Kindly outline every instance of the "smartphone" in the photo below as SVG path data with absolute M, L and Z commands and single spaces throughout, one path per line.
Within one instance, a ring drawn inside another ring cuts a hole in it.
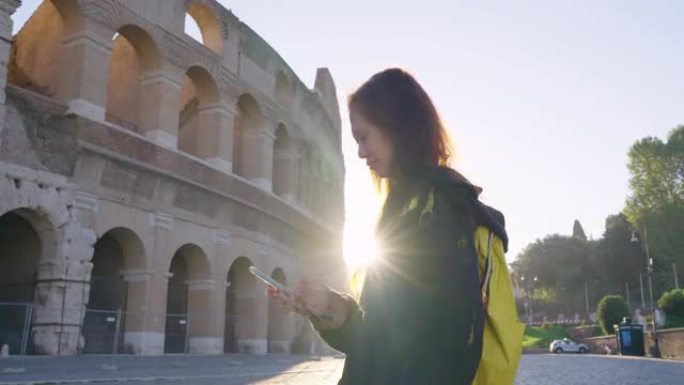
M 250 266 L 249 271 L 256 277 L 268 285 L 273 287 L 279 291 L 277 292 L 287 295 L 291 294 L 289 290 L 281 283 L 271 277 L 267 274 L 258 269 L 254 266 Z

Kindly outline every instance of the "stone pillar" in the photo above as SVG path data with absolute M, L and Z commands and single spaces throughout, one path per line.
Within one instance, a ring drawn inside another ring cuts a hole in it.
M 306 153 L 301 154 L 297 160 L 298 166 L 298 194 L 297 194 L 300 207 L 308 211 L 310 207 L 310 185 L 311 175 L 309 174 L 310 170 L 309 159 Z
M 138 121 L 141 132 L 148 138 L 161 145 L 173 149 L 177 148 L 178 139 L 179 109 L 182 86 L 182 74 L 178 71 L 167 69 L 153 73 L 140 81 L 140 104 Z
M 145 355 L 156 355 L 164 353 L 165 329 L 167 302 L 168 281 L 171 276 L 168 263 L 173 252 L 170 248 L 172 233 L 174 222 L 171 216 L 161 213 L 149 213 L 149 224 L 153 227 L 154 237 L 152 250 L 149 251 L 151 267 L 153 271 L 146 286 L 145 307 L 140 309 L 144 312 L 144 328 L 140 331 L 132 331 L 124 341 L 134 347 L 139 346 L 137 353 Z
M 290 144 L 274 153 L 274 165 L 273 174 L 274 192 L 286 201 L 290 203 L 295 203 L 297 199 L 298 185 L 299 180 L 298 173 L 298 161 L 299 157 L 293 145 Z
M 122 327 L 122 331 L 124 336 L 124 351 L 136 354 L 160 354 L 163 350 L 163 332 L 160 340 L 157 325 L 161 324 L 160 319 L 160 315 L 150 311 L 151 308 L 155 302 L 165 302 L 158 298 L 154 298 L 149 294 L 153 292 L 154 278 L 154 272 L 151 270 L 139 269 L 141 270 L 126 270 L 121 272 L 124 279 L 127 283 L 127 297 L 125 323 Z M 161 279 L 163 284 L 167 280 Z
M 242 158 L 243 176 L 261 188 L 267 191 L 272 191 L 273 145 L 275 137 L 272 131 L 266 127 L 259 129 L 245 130 L 242 134 L 242 142 L 243 146 L 241 150 Z
M 0 0 L 0 104 L 5 104 L 5 90 L 7 79 L 7 68 L 10 58 L 12 39 L 12 33 L 13 23 L 11 16 L 21 4 L 21 0 Z
M 220 286 L 214 279 L 197 279 L 188 281 L 188 305 L 189 331 L 189 354 L 221 354 L 223 351 L 223 315 L 225 303 L 221 304 L 221 299 L 224 299 L 224 295 L 220 295 L 224 288 L 223 281 L 220 281 Z
M 93 247 L 96 241 L 96 236 L 92 230 L 84 226 L 97 210 L 97 201 L 85 195 L 79 195 L 74 200 L 70 210 L 69 223 L 56 229 L 56 253 L 52 259 L 41 260 L 38 270 L 34 305 L 32 330 L 34 346 L 39 353 L 51 355 L 73 355 L 78 353 L 83 344 L 81 329 L 89 296 L 92 265 Z
M 268 321 L 268 299 L 264 294 L 262 285 L 255 285 L 248 290 L 239 291 L 235 293 L 236 310 L 240 317 L 236 326 L 236 333 L 238 340 L 238 348 L 241 353 L 259 355 L 266 354 L 268 351 L 267 341 Z
M 216 307 L 219 311 L 216 318 L 219 323 L 218 330 L 221 337 L 221 353 L 225 351 L 225 347 L 226 333 L 232 333 L 232 330 L 226 330 L 226 320 L 228 309 L 226 309 L 227 297 L 226 299 L 227 290 L 230 284 L 227 281 L 228 272 L 231 266 L 230 253 L 230 249 L 232 241 L 232 235 L 229 230 L 221 229 L 214 229 L 214 241 L 215 245 L 214 256 L 214 266 L 219 267 L 215 275 L 219 284 L 215 287 L 217 298 Z
M 279 353 L 290 354 L 291 351 L 292 335 L 291 315 L 286 307 L 279 301 L 273 300 L 269 300 L 269 314 L 268 337 L 268 353 Z
M 13 22 L 11 16 L 21 4 L 21 0 L 0 0 L 0 147 L 2 144 L 1 132 L 4 125 L 5 107 L 5 102 L 6 96 L 5 91 L 7 80 L 7 66 L 10 60 Z
M 113 44 L 111 39 L 115 33 L 106 26 L 88 18 L 83 29 L 65 36 L 62 43 L 62 66 L 59 71 L 60 77 L 57 95 L 57 99 L 68 105 L 68 112 L 73 113 L 97 121 L 105 121 L 109 63 Z
M 239 282 L 231 282 L 234 286 L 234 301 L 235 313 L 240 316 L 236 323 L 235 332 L 238 348 L 239 353 L 259 355 L 268 354 L 268 299 L 264 294 L 264 286 L 255 279 L 249 272 L 245 272 L 243 276 L 240 277 Z M 268 260 L 264 255 L 268 249 L 268 240 L 262 236 L 259 245 L 259 253 L 255 260 Z
M 312 214 L 316 217 L 320 219 L 323 217 L 321 204 L 323 201 L 323 197 L 320 192 L 324 191 L 323 181 L 321 175 L 321 170 L 320 159 L 314 155 L 313 159 L 310 160 L 310 165 L 308 171 L 308 187 L 309 193 L 308 202 L 308 206 Z
M 197 156 L 204 159 L 217 168 L 227 173 L 231 173 L 233 169 L 232 161 L 233 149 L 233 140 L 234 120 L 235 112 L 227 108 L 222 104 L 212 104 L 214 105 L 200 106 L 198 113 L 199 122 L 197 136 Z

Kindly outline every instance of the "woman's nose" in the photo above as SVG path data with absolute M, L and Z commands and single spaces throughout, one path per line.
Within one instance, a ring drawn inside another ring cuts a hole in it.
M 364 159 L 368 156 L 365 146 L 359 144 L 357 154 L 359 158 Z

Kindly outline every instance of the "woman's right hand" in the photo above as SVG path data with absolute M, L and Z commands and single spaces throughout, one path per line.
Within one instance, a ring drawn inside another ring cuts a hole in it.
M 329 330 L 338 328 L 343 325 L 350 311 L 349 304 L 342 295 L 322 284 L 306 280 L 301 280 L 295 287 L 291 293 L 281 293 L 275 288 L 268 286 L 266 292 L 267 296 L 274 299 L 279 300 L 288 308 L 304 316 L 309 317 L 316 328 L 320 330 L 325 329 Z

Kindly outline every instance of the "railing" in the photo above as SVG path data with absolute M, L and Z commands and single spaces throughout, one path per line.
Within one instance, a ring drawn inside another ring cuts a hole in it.
M 60 346 L 50 346 L 52 352 L 58 354 L 103 354 L 112 355 L 141 353 L 134 349 L 147 348 L 155 343 L 160 353 L 190 353 L 191 330 L 192 316 L 188 314 L 161 313 L 114 310 L 48 308 L 30 303 L 0 302 L 0 356 L 20 356 L 45 354 L 45 346 L 37 347 L 34 341 L 36 331 L 42 328 L 54 328 L 54 343 Z M 239 315 L 226 314 L 223 320 L 225 331 L 223 339 L 225 353 L 238 352 L 237 334 L 239 329 Z M 163 341 L 142 341 L 140 336 L 128 336 L 126 328 L 130 327 L 135 330 L 132 334 L 145 334 L 145 326 L 164 320 L 164 329 L 158 331 L 157 336 L 163 332 Z M 69 338 L 76 342 L 70 343 Z M 163 342 L 163 347 L 158 345 Z
M 0 302 L 0 347 L 3 354 L 26 356 L 29 339 L 29 328 L 26 326 L 30 324 L 33 308 L 31 303 L 12 303 Z

